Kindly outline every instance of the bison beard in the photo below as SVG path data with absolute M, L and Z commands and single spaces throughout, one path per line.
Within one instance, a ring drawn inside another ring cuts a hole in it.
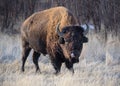
M 40 71 L 38 63 L 38 60 L 42 52 L 43 55 L 49 54 L 51 61 L 51 62 L 53 66 L 56 71 L 56 74 L 60 72 L 61 66 L 64 61 L 66 66 L 66 67 L 74 73 L 73 66 L 74 63 L 79 62 L 79 57 L 82 49 L 82 45 L 83 43 L 88 41 L 88 39 L 84 36 L 83 35 L 84 30 L 83 29 L 81 26 L 75 26 L 79 24 L 78 23 L 76 19 L 71 12 L 67 9 L 63 7 L 54 7 L 56 8 L 52 8 L 39 12 L 35 13 L 26 19 L 23 23 L 21 27 L 21 31 L 22 47 L 22 66 L 21 70 L 24 71 L 24 66 L 27 58 L 32 48 L 34 50 L 33 57 L 33 63 L 34 63 L 36 68 L 36 72 L 39 71 Z M 68 41 L 66 40 L 71 39 Z M 77 51 L 77 53 L 74 52 Z M 56 28 L 57 26 L 57 30 Z

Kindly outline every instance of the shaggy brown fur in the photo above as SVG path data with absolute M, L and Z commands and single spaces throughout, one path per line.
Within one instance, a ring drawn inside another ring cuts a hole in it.
M 57 73 L 60 69 L 60 67 L 58 71 L 55 64 L 59 64 L 57 65 L 61 66 L 61 62 L 63 62 L 65 57 L 64 58 L 65 51 L 63 55 L 63 52 L 61 48 L 59 43 L 58 42 L 58 34 L 56 32 L 56 27 L 59 22 L 60 24 L 60 31 L 62 31 L 62 28 L 69 25 L 70 26 L 77 25 L 78 23 L 76 19 L 70 11 L 64 7 L 54 7 L 56 8 L 52 8 L 39 12 L 37 12 L 32 15 L 28 18 L 26 19 L 22 25 L 21 30 L 21 34 L 23 50 L 23 54 L 22 58 L 23 62 L 22 67 L 22 71 L 24 71 L 24 65 L 28 55 L 31 49 L 34 49 L 33 59 L 33 63 L 34 61 L 36 68 L 36 72 L 39 69 L 38 62 L 37 63 L 38 59 L 40 53 L 45 54 L 43 55 L 49 54 L 52 61 L 54 67 L 55 67 Z M 58 62 L 61 61 L 60 63 Z M 68 58 L 67 56 L 66 58 Z M 56 59 L 57 58 L 59 59 Z M 60 59 L 61 58 L 63 59 Z

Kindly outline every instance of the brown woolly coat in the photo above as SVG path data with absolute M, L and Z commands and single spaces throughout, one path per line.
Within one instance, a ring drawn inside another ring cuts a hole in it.
M 52 8 L 39 12 L 34 13 L 34 14 L 25 20 L 21 28 L 22 40 L 27 41 L 29 43 L 30 47 L 34 49 L 35 51 L 40 52 L 44 54 L 49 54 L 53 56 L 55 55 L 56 51 L 61 51 L 60 47 L 58 46 L 60 46 L 58 42 L 58 36 L 56 32 L 56 27 L 59 22 L 60 24 L 60 29 L 61 31 L 62 27 L 64 27 L 68 25 L 74 25 L 78 24 L 77 20 L 76 19 L 70 11 L 64 7 L 56 7 Z

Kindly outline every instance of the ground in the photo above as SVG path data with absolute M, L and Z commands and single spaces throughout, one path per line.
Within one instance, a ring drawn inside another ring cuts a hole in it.
M 41 55 L 39 62 L 40 68 L 42 73 L 35 73 L 35 69 L 34 64 L 33 64 L 31 55 L 32 55 L 32 51 L 31 53 L 29 56 L 25 66 L 25 71 L 23 74 L 20 70 L 21 64 L 21 45 L 20 36 L 18 35 L 10 36 L 0 33 L 0 86 L 120 86 L 120 43 L 117 39 L 117 38 L 110 35 L 106 43 L 102 40 L 100 36 L 92 33 L 87 35 L 89 38 L 89 43 L 85 44 L 81 55 L 79 60 L 81 61 L 79 63 L 74 65 L 74 67 L 75 73 L 73 74 L 68 70 L 66 68 L 64 64 L 62 66 L 61 73 L 58 75 L 57 76 L 53 74 L 55 72 L 50 62 L 48 54 L 47 56 L 45 56 Z

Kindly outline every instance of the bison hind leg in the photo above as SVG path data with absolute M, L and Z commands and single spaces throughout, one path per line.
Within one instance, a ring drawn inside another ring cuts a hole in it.
M 40 55 L 41 54 L 35 51 L 33 53 L 33 63 L 34 63 L 36 68 L 36 72 L 37 72 L 39 71 L 40 73 L 40 69 L 38 63 L 39 57 Z
M 22 43 L 22 50 L 23 48 L 22 53 L 22 66 L 21 71 L 24 72 L 24 66 L 28 56 L 31 50 L 30 46 L 29 48 L 29 43 L 28 43 L 24 41 Z

